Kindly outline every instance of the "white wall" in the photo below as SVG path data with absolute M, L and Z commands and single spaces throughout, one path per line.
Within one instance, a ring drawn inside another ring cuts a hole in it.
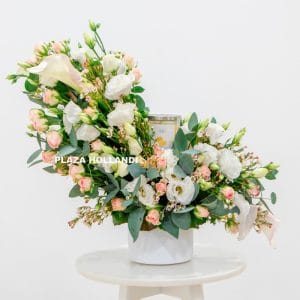
M 278 193 L 279 201 L 274 210 L 282 222 L 278 238 L 278 250 L 271 250 L 264 238 L 253 233 L 243 242 L 238 242 L 224 231 L 222 227 L 204 227 L 196 233 L 196 240 L 215 243 L 220 246 L 236 250 L 243 254 L 248 262 L 248 268 L 242 276 L 228 281 L 206 286 L 206 299 L 274 299 L 300 299 L 298 284 L 299 277 L 300 229 L 298 218 L 300 209 L 299 188 L 299 81 L 300 77 L 299 16 L 299 1 L 280 0 L 140 1 L 32 1 L 20 1 L 11 0 L 1 4 L 1 86 L 0 90 L 1 154 L 0 184 L 1 188 L 0 225 L 0 298 L 10 300 L 117 299 L 117 287 L 94 283 L 80 277 L 75 271 L 74 264 L 76 257 L 89 251 L 115 246 L 126 242 L 126 227 L 114 228 L 108 220 L 103 226 L 89 229 L 81 225 L 71 231 L 67 225 L 80 201 L 67 198 L 72 183 L 64 178 L 47 174 L 38 167 L 27 170 L 25 162 L 29 154 L 35 150 L 35 144 L 24 135 L 30 103 L 18 90 L 3 79 L 6 74 L 15 71 L 15 62 L 29 57 L 35 42 L 69 38 L 76 42 L 87 29 L 87 21 L 90 17 L 103 23 L 103 39 L 108 49 L 122 49 L 138 57 L 144 75 L 143 84 L 147 90 L 147 101 L 153 112 L 184 114 L 195 110 L 203 117 L 214 115 L 222 121 L 232 120 L 233 128 L 247 126 L 249 130 L 246 141 L 253 150 L 259 153 L 264 161 L 275 160 L 282 165 L 279 180 L 271 186 Z

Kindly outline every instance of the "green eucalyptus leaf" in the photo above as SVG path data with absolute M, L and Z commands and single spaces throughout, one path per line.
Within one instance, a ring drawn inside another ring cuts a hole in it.
M 277 196 L 275 192 L 272 192 L 271 195 L 271 203 L 274 204 L 275 204 L 277 200 Z
M 131 176 L 135 178 L 141 175 L 144 175 L 146 171 L 145 169 L 141 167 L 138 163 L 133 163 L 128 166 L 128 170 Z
M 127 223 L 128 219 L 128 215 L 126 213 L 119 211 L 114 211 L 112 212 L 112 216 L 113 224 L 116 225 L 120 225 L 126 223 Z
M 72 198 L 78 197 L 83 195 L 80 190 L 80 188 L 78 184 L 77 184 L 73 186 L 69 193 L 69 197 Z
M 163 230 L 167 232 L 174 237 L 178 239 L 179 235 L 179 227 L 174 224 L 172 220 L 171 215 L 170 213 L 166 213 L 164 217 L 160 226 Z
M 131 235 L 133 239 L 133 241 L 136 241 L 139 235 L 140 230 L 142 225 L 145 213 L 146 212 L 144 207 L 139 207 L 130 212 L 128 219 L 128 228 Z
M 172 221 L 176 226 L 184 230 L 186 230 L 190 228 L 191 224 L 191 216 L 189 212 L 178 214 L 173 212 L 171 215 Z
M 73 147 L 77 148 L 78 144 L 78 143 L 76 135 L 74 128 L 75 127 L 72 127 L 69 135 L 70 139 L 70 142 Z
M 37 150 L 31 154 L 27 160 L 27 164 L 29 164 L 35 160 L 40 155 L 42 151 L 42 149 L 39 149 Z
M 209 209 L 215 209 L 217 207 L 219 199 L 218 201 L 218 198 L 214 195 L 212 194 L 210 195 L 205 198 L 201 200 L 201 205 L 202 205 L 208 208 Z
M 51 174 L 57 173 L 56 172 L 56 170 L 52 167 L 54 166 L 49 166 L 42 169 Z
M 82 153 L 83 156 L 88 156 L 90 152 L 90 147 L 88 142 L 84 142 L 83 144 Z
M 180 178 L 185 178 L 187 175 L 186 174 L 179 165 L 177 165 L 173 168 L 175 169 L 173 170 L 175 175 Z
M 174 141 L 174 147 L 176 151 L 181 152 L 186 150 L 188 143 L 187 139 L 182 129 L 180 128 L 179 128 L 176 134 Z
M 158 170 L 154 168 L 151 168 L 147 170 L 147 179 L 148 177 L 151 181 L 152 180 L 159 177 L 160 175 L 160 174 Z
M 177 211 L 173 211 L 174 214 L 180 214 L 189 212 L 193 210 L 194 210 L 194 206 L 188 206 L 190 207 L 186 207 Z
M 58 153 L 57 156 L 60 157 L 66 156 L 76 151 L 78 149 L 70 145 L 65 145 L 67 146 L 64 146 L 60 148 Z
M 191 156 L 187 154 L 183 154 L 180 156 L 179 163 L 180 167 L 182 168 L 185 173 L 189 175 L 193 172 L 194 168 L 194 162 Z
M 27 167 L 29 168 L 33 166 L 42 162 L 44 161 L 42 160 L 38 160 L 33 162 Z
M 188 127 L 190 131 L 193 131 L 194 129 L 198 124 L 198 118 L 196 113 L 194 112 L 193 112 L 190 118 L 188 123 Z

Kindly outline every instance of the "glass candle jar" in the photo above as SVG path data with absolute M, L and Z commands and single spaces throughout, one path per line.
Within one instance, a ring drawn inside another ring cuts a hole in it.
M 154 131 L 154 137 L 159 143 L 162 147 L 167 148 L 171 148 L 175 137 L 175 135 L 180 126 L 181 116 L 179 115 L 157 114 L 151 114 L 153 115 L 149 115 L 149 121 Z

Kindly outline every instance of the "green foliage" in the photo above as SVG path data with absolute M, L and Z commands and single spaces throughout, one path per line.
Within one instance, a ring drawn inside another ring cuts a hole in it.
M 130 212 L 128 219 L 128 228 L 131 235 L 134 241 L 136 241 L 139 235 L 139 234 L 145 213 L 146 212 L 144 207 L 139 207 Z
M 272 204 L 275 204 L 277 200 L 277 196 L 275 192 L 272 192 L 271 195 L 271 200 Z
M 78 149 L 70 145 L 66 145 L 64 146 L 63 146 L 60 148 L 58 153 L 57 156 L 61 157 L 66 156 L 73 153 Z
M 195 129 L 198 124 L 198 118 L 196 113 L 194 112 L 193 112 L 189 120 L 188 125 L 189 130 L 192 131 Z
M 140 93 L 144 92 L 145 89 L 143 87 L 139 86 L 134 86 L 131 91 L 134 93 Z
M 174 146 L 175 151 L 179 152 L 179 153 L 185 150 L 186 150 L 188 143 L 187 139 L 182 129 L 180 127 L 176 134 L 173 146 Z
M 166 213 L 164 217 L 160 226 L 161 228 L 162 229 L 167 232 L 171 235 L 176 238 L 178 238 L 179 234 L 179 227 L 174 224 L 172 220 L 171 215 L 170 213 Z
M 141 167 L 138 163 L 133 163 L 128 166 L 128 170 L 131 176 L 135 178 L 141 175 L 144 175 L 146 171 L 145 169 Z
M 37 157 L 39 157 L 42 151 L 42 149 L 39 149 L 37 150 L 31 154 L 27 160 L 27 164 L 29 164 L 33 162 Z
M 115 225 L 120 225 L 128 222 L 128 214 L 125 214 L 127 213 L 117 211 L 113 211 L 112 214 L 112 218 L 114 226 Z
M 160 175 L 160 174 L 158 170 L 154 168 L 151 168 L 147 170 L 147 179 L 148 177 L 151 181 L 152 180 L 159 177 Z
M 193 160 L 191 156 L 187 154 L 183 154 L 180 156 L 179 163 L 179 164 L 183 171 L 188 175 L 189 175 L 193 172 L 194 168 L 194 164 Z
M 186 230 L 190 228 L 191 224 L 191 217 L 190 212 L 185 212 L 187 213 L 179 213 L 181 214 L 176 213 L 172 213 L 171 216 L 172 222 L 178 227 L 184 230 Z
M 80 188 L 78 184 L 77 184 L 73 186 L 69 193 L 69 197 L 72 198 L 79 197 L 83 195 L 80 190 Z

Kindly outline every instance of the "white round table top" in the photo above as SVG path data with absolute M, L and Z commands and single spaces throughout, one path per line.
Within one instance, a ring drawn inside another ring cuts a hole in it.
M 229 278 L 238 275 L 246 268 L 246 264 L 238 255 L 207 245 L 195 245 L 194 250 L 194 256 L 191 261 L 184 263 L 172 265 L 145 265 L 129 261 L 127 247 L 122 247 L 114 249 L 103 250 L 83 255 L 77 260 L 76 265 L 78 272 L 83 276 L 89 279 L 106 283 L 128 286 L 159 287 L 195 285 L 209 282 L 213 282 Z

